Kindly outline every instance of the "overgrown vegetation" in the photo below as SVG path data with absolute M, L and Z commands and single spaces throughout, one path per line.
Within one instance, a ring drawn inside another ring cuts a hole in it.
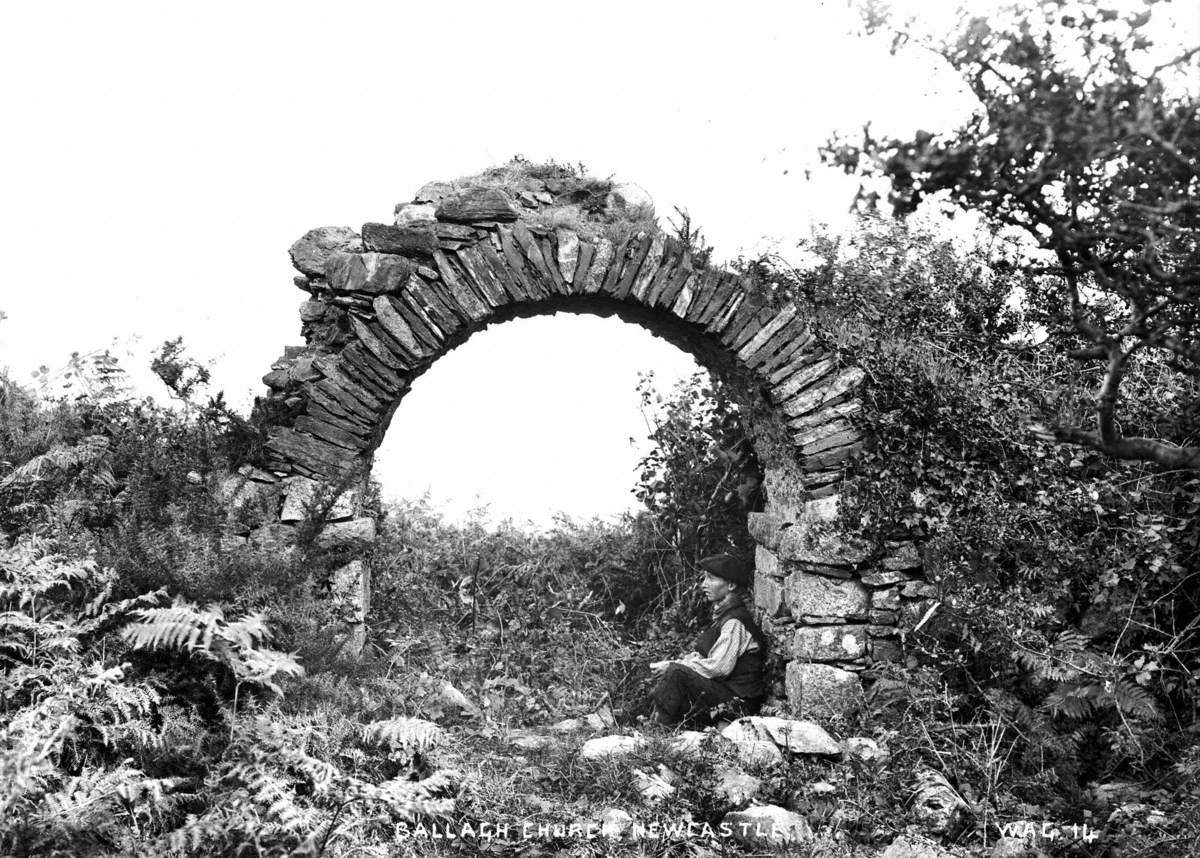
M 938 589 L 934 614 L 906 641 L 910 664 L 876 684 L 880 719 L 899 731 L 897 744 L 946 773 L 979 809 L 980 821 L 1025 818 L 1033 807 L 1042 815 L 1078 821 L 1104 819 L 1119 805 L 1143 802 L 1141 821 L 1152 804 L 1181 800 L 1183 811 L 1156 831 L 1140 828 L 1145 846 L 1193 844 L 1200 782 L 1194 751 L 1200 700 L 1200 531 L 1197 527 L 1200 482 L 1192 471 L 1164 471 L 1142 463 L 1114 463 L 1100 452 L 1046 444 L 1021 430 L 1032 413 L 1074 413 L 1085 404 L 1090 374 L 1049 345 L 1034 345 L 1035 332 L 1013 297 L 1023 293 L 1031 274 L 1003 263 L 1009 250 L 1001 239 L 984 237 L 971 247 L 939 236 L 933 224 L 866 218 L 850 237 L 811 239 L 804 268 L 780 270 L 780 282 L 817 321 L 827 345 L 849 352 L 868 375 L 864 424 L 872 428 L 868 445 L 843 493 L 843 524 L 877 540 L 912 539 L 924 546 L 925 572 Z M 1190 380 L 1148 359 L 1127 374 L 1127 426 L 1153 425 L 1154 408 L 1136 403 L 1193 396 Z M 1107 784 L 1122 783 L 1116 800 Z

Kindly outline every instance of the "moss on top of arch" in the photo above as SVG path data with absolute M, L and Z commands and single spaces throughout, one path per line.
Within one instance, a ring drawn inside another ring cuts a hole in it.
M 610 178 L 600 178 L 588 175 L 583 165 L 560 164 L 554 161 L 532 162 L 518 156 L 505 163 L 488 168 L 476 174 L 451 181 L 429 183 L 418 192 L 418 198 L 474 188 L 499 188 L 508 193 L 525 223 L 547 229 L 565 228 L 573 230 L 587 241 L 605 238 L 617 244 L 638 231 L 653 233 L 660 230 L 649 195 L 636 185 L 619 183 Z

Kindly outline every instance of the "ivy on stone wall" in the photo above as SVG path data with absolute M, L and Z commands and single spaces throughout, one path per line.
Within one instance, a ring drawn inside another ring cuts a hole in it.
M 995 263 L 1004 257 L 1004 244 L 990 237 L 964 250 L 922 228 L 870 218 L 850 239 L 815 238 L 806 245 L 813 264 L 785 277 L 798 301 L 810 311 L 829 345 L 851 354 L 866 374 L 862 420 L 869 437 L 845 487 L 841 514 L 845 526 L 877 540 L 913 539 L 922 546 L 925 571 L 939 604 L 933 618 L 907 640 L 909 653 L 924 657 L 975 699 L 1029 725 L 1041 719 L 1044 729 L 1030 734 L 1048 739 L 1053 725 L 1094 739 L 1081 755 L 1071 751 L 1072 777 L 1168 751 L 1180 728 L 1192 723 L 1200 689 L 1196 627 L 1200 609 L 1200 533 L 1196 525 L 1198 481 L 1194 476 L 1105 458 L 1097 452 L 1042 443 L 1023 430 L 1031 415 L 1081 408 L 1088 381 L 1074 362 L 1041 347 L 1011 297 L 1026 285 L 1021 270 Z M 1127 377 L 1132 390 L 1175 396 L 1178 377 L 1149 361 Z M 901 620 L 911 629 L 918 617 Z

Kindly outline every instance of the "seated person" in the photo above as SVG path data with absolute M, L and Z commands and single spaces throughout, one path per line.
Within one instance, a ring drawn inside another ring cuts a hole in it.
M 731 555 L 723 554 L 702 559 L 697 566 L 705 573 L 701 586 L 708 600 L 713 603 L 714 621 L 695 639 L 694 651 L 675 659 L 651 663 L 650 670 L 658 679 L 652 692 L 656 720 L 662 724 L 705 723 L 709 710 L 721 704 L 732 703 L 746 713 L 756 713 L 765 695 L 763 675 L 766 640 L 745 602 L 752 570 L 749 564 Z

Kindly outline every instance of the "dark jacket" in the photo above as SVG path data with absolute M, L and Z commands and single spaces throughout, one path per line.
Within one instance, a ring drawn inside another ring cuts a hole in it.
M 738 697 L 750 699 L 762 698 L 765 694 L 763 673 L 767 644 L 765 636 L 746 606 L 739 603 L 723 609 L 696 639 L 693 648 L 703 657 L 707 657 L 720 634 L 721 629 L 726 622 L 737 620 L 745 626 L 758 646 L 757 650 L 747 651 L 738 658 L 730 674 L 718 680 L 729 688 Z

